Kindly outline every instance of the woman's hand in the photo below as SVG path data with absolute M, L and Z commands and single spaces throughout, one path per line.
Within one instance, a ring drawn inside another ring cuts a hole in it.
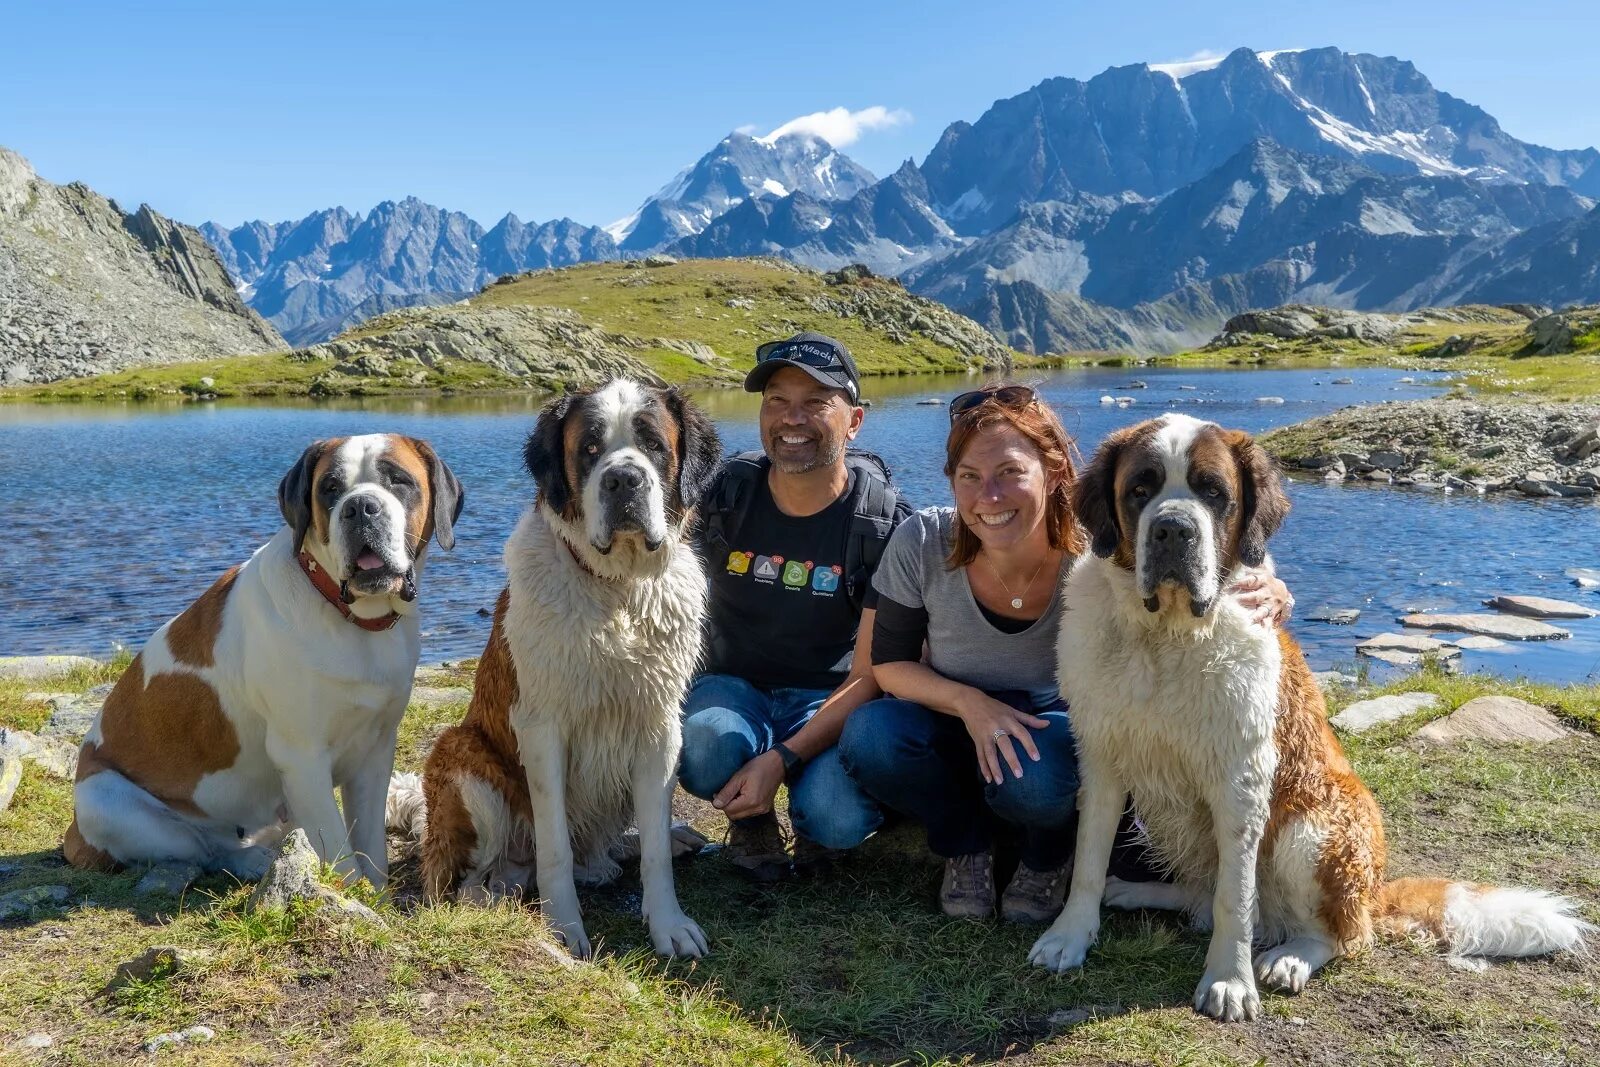
M 746 762 L 715 795 L 712 801 L 714 807 L 723 811 L 731 821 L 771 812 L 777 790 L 784 779 L 784 764 L 781 756 L 774 750 L 768 750 Z
M 1015 746 L 1019 743 L 1033 761 L 1040 760 L 1040 754 L 1031 736 L 1030 729 L 1043 729 L 1050 725 L 1048 720 L 1020 711 L 973 688 L 957 710 L 973 741 L 982 775 L 987 783 L 999 785 L 1004 781 L 1004 767 L 1009 766 L 1015 778 L 1022 778 L 1023 771 Z
M 1257 571 L 1249 571 L 1224 591 L 1229 595 L 1233 596 L 1250 617 L 1252 622 L 1267 627 L 1285 624 L 1288 620 L 1295 602 L 1286 585 L 1274 575 L 1267 575 Z

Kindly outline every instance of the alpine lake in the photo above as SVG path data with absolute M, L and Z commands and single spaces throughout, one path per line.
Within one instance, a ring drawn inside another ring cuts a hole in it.
M 278 481 L 309 441 L 331 436 L 394 430 L 430 440 L 466 486 L 467 500 L 452 554 L 432 550 L 421 593 L 424 662 L 477 656 L 490 630 L 490 611 L 503 582 L 502 545 L 535 489 L 521 462 L 522 445 L 546 396 L 499 395 L 312 403 L 0 404 L 0 471 L 9 528 L 0 542 L 0 656 L 57 653 L 107 657 L 120 646 L 137 647 L 228 567 L 248 557 L 281 523 L 275 496 Z M 1367 636 L 1400 629 L 1396 617 L 1411 611 L 1477 612 L 1483 600 L 1499 594 L 1540 595 L 1600 606 L 1600 594 L 1576 588 L 1565 569 L 1600 566 L 1600 509 L 1594 502 L 1464 494 L 1292 477 L 1292 515 L 1270 546 L 1279 571 L 1298 601 L 1290 627 L 1315 669 L 1356 669 L 1355 645 Z M 1212 369 L 1096 367 L 1050 371 L 1029 378 L 1059 413 L 1086 458 L 1108 431 L 1168 410 L 1255 432 L 1311 418 L 1349 405 L 1438 395 L 1449 383 L 1392 369 Z M 948 399 L 979 382 L 975 377 L 868 378 L 865 391 L 872 403 L 858 445 L 881 454 L 916 507 L 951 502 L 942 470 Z M 1555 620 L 1572 638 L 1465 651 L 1462 670 L 1558 682 L 1600 678 L 1600 619 Z M 731 451 L 757 448 L 756 398 L 735 389 L 698 393 Z M 1338 626 L 1311 618 L 1327 609 L 1359 609 L 1355 623 Z

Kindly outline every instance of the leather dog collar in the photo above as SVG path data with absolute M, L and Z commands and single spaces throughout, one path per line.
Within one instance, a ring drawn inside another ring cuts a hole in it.
M 399 613 L 392 611 L 384 616 L 366 618 L 354 615 L 343 598 L 341 588 L 309 553 L 302 550 L 297 557 L 300 567 L 308 579 L 326 601 L 336 608 L 345 619 L 365 630 L 372 632 L 380 632 L 390 630 L 401 618 Z

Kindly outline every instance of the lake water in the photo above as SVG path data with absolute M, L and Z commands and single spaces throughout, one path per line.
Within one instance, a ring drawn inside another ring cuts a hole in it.
M 468 489 L 454 554 L 434 553 L 422 594 L 425 662 L 478 654 L 490 629 L 489 610 L 503 581 L 501 545 L 534 492 L 519 455 L 540 403 L 534 398 L 477 398 L 308 405 L 0 406 L 0 476 L 8 530 L 0 542 L 0 654 L 71 653 L 106 656 L 119 644 L 136 647 L 229 566 L 244 559 L 279 526 L 276 483 L 309 440 L 390 429 L 431 439 Z M 1478 610 L 1481 599 L 1500 593 L 1537 594 L 1600 604 L 1595 593 L 1581 593 L 1561 573 L 1567 567 L 1600 565 L 1600 508 L 1592 503 L 1477 497 L 1295 480 L 1289 490 L 1295 510 L 1271 548 L 1300 605 L 1291 627 L 1316 668 L 1350 665 L 1357 640 L 1395 627 L 1394 617 L 1407 610 Z M 1090 368 L 1044 374 L 1040 387 L 1087 454 L 1107 431 L 1168 409 L 1253 431 L 1298 421 L 1350 404 L 1433 395 L 1444 386 L 1436 376 L 1406 385 L 1393 370 L 1214 370 Z M 969 388 L 970 378 L 870 380 L 866 393 L 874 399 L 860 443 L 882 454 L 917 505 L 950 502 L 940 471 L 947 421 L 944 407 L 917 403 Z M 1465 654 L 1466 668 L 1563 681 L 1600 676 L 1600 619 L 1566 623 L 1574 639 Z M 754 398 L 734 390 L 703 395 L 731 450 L 757 447 Z M 1362 609 L 1356 625 L 1337 627 L 1304 618 L 1320 605 Z M 1098 403 L 1106 394 L 1136 398 L 1128 408 Z M 1124 388 L 1137 377 L 1148 389 Z

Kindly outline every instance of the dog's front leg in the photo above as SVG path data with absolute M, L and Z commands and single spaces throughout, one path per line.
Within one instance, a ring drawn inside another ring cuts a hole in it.
M 1041 967 L 1058 972 L 1081 966 L 1098 933 L 1100 910 L 1111 853 L 1127 797 L 1126 788 L 1101 759 L 1080 760 L 1082 782 L 1079 793 L 1079 823 L 1075 849 L 1073 877 L 1067 903 L 1050 928 L 1038 939 L 1029 954 L 1029 961 Z
M 345 823 L 335 800 L 331 761 L 326 751 L 295 746 L 269 734 L 267 741 L 267 753 L 280 773 L 289 810 L 291 824 L 304 830 L 310 843 L 324 862 L 332 864 L 337 874 L 346 879 L 362 878 L 364 871 L 353 853 Z
M 573 854 L 567 811 L 566 769 L 567 763 L 566 743 L 556 730 L 534 726 L 514 730 L 528 779 L 534 823 L 536 873 L 542 911 L 551 926 L 575 957 L 588 958 L 593 951 L 584 929 L 576 890 Z
M 675 718 L 667 717 L 674 727 L 672 739 L 658 746 L 646 746 L 635 759 L 632 772 L 636 824 L 639 830 L 640 868 L 643 893 L 642 909 L 655 951 L 663 955 L 701 957 L 708 952 L 707 939 L 698 925 L 683 912 L 677 898 L 672 867 L 671 797 L 675 783 L 674 772 L 679 746 Z
M 1209 798 L 1218 856 L 1217 879 L 1212 905 L 1214 930 L 1207 954 L 1206 969 L 1193 997 L 1196 1010 L 1223 1021 L 1254 1020 L 1260 1013 L 1260 1004 L 1252 963 L 1252 936 L 1257 899 L 1257 865 L 1259 850 L 1270 807 L 1271 770 L 1239 766 L 1219 787 L 1218 794 Z
M 352 851 L 364 874 L 375 888 L 383 888 L 387 875 L 387 842 L 384 818 L 388 787 L 393 767 L 397 730 L 391 729 L 342 786 L 343 811 Z

